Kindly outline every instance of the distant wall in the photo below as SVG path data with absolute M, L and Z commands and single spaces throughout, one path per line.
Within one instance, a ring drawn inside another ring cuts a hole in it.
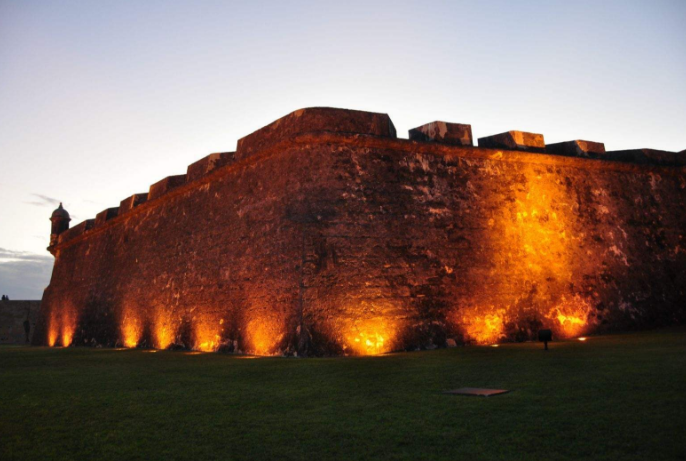
M 30 335 L 29 339 L 32 339 L 35 328 L 41 301 L 11 301 L 0 301 L 0 344 L 26 344 L 26 339 L 24 326 L 24 322 L 27 318 L 30 323 Z
M 188 177 L 170 177 L 151 186 L 150 200 L 127 206 L 126 212 L 101 214 L 93 223 L 72 229 L 60 237 L 51 283 L 46 291 L 36 343 L 115 346 L 186 347 L 202 350 L 235 350 L 258 353 L 363 354 L 395 350 L 439 347 L 465 342 L 487 343 L 531 339 L 541 327 L 552 328 L 557 338 L 683 322 L 686 317 L 686 213 L 686 174 L 684 168 L 394 139 L 392 124 L 376 113 L 364 134 L 326 131 L 308 132 L 297 125 L 301 116 L 296 113 L 267 127 L 264 140 L 255 133 L 239 144 L 237 155 L 216 154 L 190 166 Z M 278 125 L 285 126 L 289 136 L 278 138 Z M 355 128 L 362 118 L 337 125 Z

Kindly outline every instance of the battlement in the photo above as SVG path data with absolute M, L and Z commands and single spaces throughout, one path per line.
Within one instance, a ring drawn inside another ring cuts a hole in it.
M 135 194 L 125 199 L 120 202 L 119 210 L 119 214 L 122 215 L 130 211 L 134 208 L 146 202 L 148 198 L 148 193 L 138 193 L 140 194 Z
M 545 156 L 568 157 L 589 160 L 659 167 L 686 167 L 686 150 L 678 153 L 644 148 L 630 150 L 606 151 L 603 143 L 583 140 L 575 140 L 550 144 L 546 144 L 542 134 L 514 131 L 479 138 L 477 147 L 473 147 L 473 142 L 471 125 L 436 121 L 409 130 L 409 140 L 397 139 L 395 126 L 387 114 L 321 107 L 315 107 L 297 110 L 238 140 L 236 152 L 213 153 L 189 165 L 186 174 L 169 176 L 151 185 L 148 193 L 135 194 L 121 201 L 118 208 L 109 208 L 98 214 L 94 220 L 88 220 L 59 235 L 58 246 L 63 244 L 130 212 L 141 205 L 159 200 L 173 192 L 191 184 L 199 184 L 201 180 L 214 172 L 251 158 L 282 143 L 304 138 L 314 142 L 330 142 L 332 136 L 339 141 L 365 143 L 364 138 L 374 138 L 395 149 L 411 150 L 416 148 L 417 144 L 441 147 L 455 155 L 468 157 L 492 150 L 506 153 L 509 160 L 520 158 L 524 161 L 531 161 L 533 157 L 517 156 L 519 152 Z M 317 134 L 329 135 L 325 139 L 317 138 Z
M 569 156 L 592 158 L 604 158 L 606 153 L 604 144 L 602 143 L 578 140 L 564 142 L 551 144 L 546 145 L 546 152 L 551 154 Z
M 509 131 L 507 132 L 481 138 L 478 141 L 480 147 L 495 149 L 517 150 L 544 153 L 546 148 L 543 135 L 541 134 L 518 131 Z
M 644 165 L 675 166 L 686 166 L 686 157 L 683 151 L 679 153 L 646 148 L 640 149 L 621 150 L 608 152 L 609 160 L 614 160 L 634 163 Z
M 317 107 L 297 110 L 239 140 L 237 144 L 236 159 L 243 159 L 285 139 L 306 133 L 323 132 L 376 136 L 396 139 L 396 130 L 389 116 L 384 114 L 359 111 Z
M 186 176 L 188 182 L 196 181 L 207 175 L 217 169 L 235 162 L 235 152 L 226 152 L 224 153 L 217 153 L 211 154 L 199 160 L 188 166 Z

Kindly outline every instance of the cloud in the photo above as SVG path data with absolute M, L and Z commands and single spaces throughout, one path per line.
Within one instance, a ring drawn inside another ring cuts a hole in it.
M 8 295 L 13 300 L 24 299 L 37 300 L 42 298 L 44 288 L 48 285 L 52 271 L 53 260 L 51 256 L 0 248 L 0 293 Z
M 56 207 L 60 204 L 60 200 L 40 194 L 33 193 L 31 195 L 41 200 L 35 201 L 23 202 L 29 204 L 36 206 L 52 207 Z

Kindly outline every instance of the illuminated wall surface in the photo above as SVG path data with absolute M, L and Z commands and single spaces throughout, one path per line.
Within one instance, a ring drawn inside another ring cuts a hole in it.
M 439 347 L 467 342 L 484 344 L 533 339 L 540 328 L 551 328 L 557 338 L 683 322 L 686 317 L 686 171 L 675 153 L 676 165 L 659 165 L 660 161 L 639 161 L 609 152 L 605 160 L 395 139 L 395 131 L 386 115 L 310 108 L 288 116 L 239 141 L 237 153 L 210 156 L 190 166 L 188 176 L 171 177 L 152 186 L 149 195 L 123 201 L 121 206 L 62 234 L 52 250 L 56 257 L 51 283 L 45 293 L 35 343 L 60 346 L 89 345 L 220 350 L 270 355 L 376 354 L 391 351 Z

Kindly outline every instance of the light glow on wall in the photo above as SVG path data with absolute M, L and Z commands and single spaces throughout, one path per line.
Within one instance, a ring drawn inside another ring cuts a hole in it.
M 467 339 L 482 344 L 493 344 L 510 332 L 507 325 L 517 327 L 526 324 L 527 319 L 536 318 L 544 327 L 553 328 L 558 336 L 569 338 L 576 336 L 586 328 L 591 305 L 580 295 L 566 298 L 562 295 L 569 287 L 577 270 L 578 259 L 575 254 L 584 235 L 575 235 L 576 219 L 576 197 L 571 195 L 562 178 L 536 164 L 526 163 L 520 166 L 517 172 L 508 172 L 508 176 L 519 178 L 510 187 L 508 194 L 514 196 L 514 201 L 505 201 L 493 216 L 487 217 L 487 232 L 489 236 L 492 266 L 483 290 L 474 296 L 473 306 L 462 306 L 449 318 L 461 328 Z M 490 178 L 494 182 L 502 179 L 499 171 Z
M 133 348 L 137 347 L 143 333 L 143 322 L 137 310 L 128 305 L 123 308 L 121 324 L 121 335 L 123 344 L 128 348 Z
M 246 345 L 247 351 L 259 355 L 272 355 L 277 352 L 277 347 L 285 335 L 285 327 L 284 323 L 277 320 L 277 319 L 267 315 L 263 315 L 248 322 L 246 333 Z
M 177 332 L 178 326 L 174 320 L 172 314 L 161 308 L 156 308 L 153 322 L 154 347 L 158 349 L 166 349 L 174 342 Z
M 492 344 L 503 338 L 505 309 L 494 309 L 492 306 L 488 309 L 479 309 L 477 308 L 467 312 L 462 318 L 462 324 L 468 339 L 473 340 L 479 344 Z
M 588 322 L 588 316 L 591 311 L 591 307 L 589 303 L 579 296 L 567 299 L 563 296 L 561 302 L 551 310 L 550 317 L 554 318 L 558 323 L 566 338 L 577 336 L 586 330 Z
M 350 351 L 354 355 L 377 355 L 389 352 L 393 349 L 394 340 L 396 335 L 396 327 L 389 319 L 378 317 L 379 318 L 362 319 L 352 322 L 345 328 L 345 345 L 346 352 Z
M 209 315 L 197 314 L 193 321 L 194 340 L 193 338 L 194 349 L 205 352 L 213 352 L 218 350 L 221 342 L 221 334 L 224 323 L 224 319 L 216 319 Z
M 50 313 L 48 324 L 48 346 L 53 348 L 56 344 L 59 334 L 59 327 L 57 323 L 57 318 L 56 313 L 54 307 Z

